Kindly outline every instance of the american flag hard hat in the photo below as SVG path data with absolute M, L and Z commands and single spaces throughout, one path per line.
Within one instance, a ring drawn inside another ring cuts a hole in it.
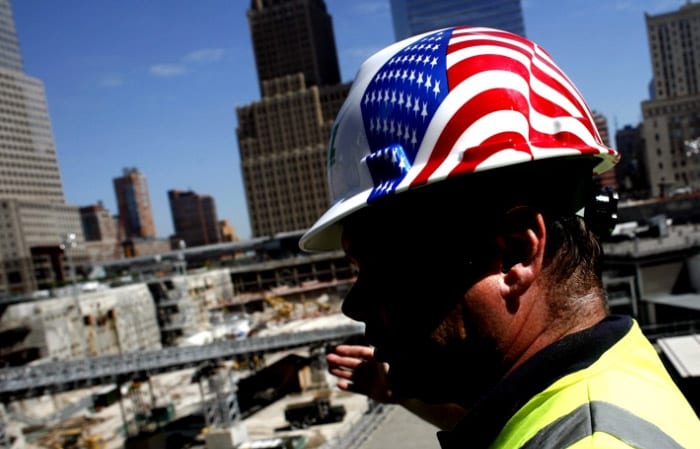
M 396 43 L 371 56 L 358 71 L 347 99 L 339 112 L 331 133 L 327 164 L 332 206 L 301 238 L 300 247 L 310 251 L 340 249 L 341 220 L 377 199 L 456 176 L 547 158 L 582 156 L 597 158 L 594 172 L 600 173 L 614 166 L 619 157 L 617 152 L 603 144 L 587 104 L 575 86 L 540 46 L 518 35 L 491 28 L 455 27 L 422 34 Z

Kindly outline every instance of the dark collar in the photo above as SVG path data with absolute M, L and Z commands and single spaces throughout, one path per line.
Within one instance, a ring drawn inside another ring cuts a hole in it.
M 471 449 L 487 448 L 491 444 L 511 417 L 533 397 L 564 376 L 589 366 L 626 334 L 632 326 L 632 318 L 625 316 L 609 316 L 593 327 L 567 336 L 538 352 L 521 366 L 497 384 L 480 399 L 453 431 L 438 431 L 438 438 L 443 449 L 465 447 L 466 441 Z

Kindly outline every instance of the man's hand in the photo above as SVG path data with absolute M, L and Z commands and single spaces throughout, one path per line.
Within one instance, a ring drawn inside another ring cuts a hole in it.
M 388 379 L 388 372 L 389 366 L 385 363 L 378 362 L 374 357 L 374 349 L 368 346 L 354 345 L 339 345 L 330 353 L 326 356 L 329 366 L 329 372 L 340 379 L 336 385 L 342 390 L 363 394 L 378 402 L 385 403 L 395 403 Z

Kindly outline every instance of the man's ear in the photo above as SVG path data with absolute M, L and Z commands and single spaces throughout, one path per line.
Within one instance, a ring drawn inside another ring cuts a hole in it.
M 516 297 L 525 292 L 534 281 L 541 270 L 546 237 L 546 233 L 543 216 L 530 207 L 522 206 L 509 210 L 506 214 L 503 228 L 497 239 L 501 257 L 501 270 L 504 275 L 503 293 L 505 297 Z

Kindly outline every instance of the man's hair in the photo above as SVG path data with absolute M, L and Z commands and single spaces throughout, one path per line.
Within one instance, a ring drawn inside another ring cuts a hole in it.
M 604 291 L 601 278 L 602 266 L 602 247 L 599 237 L 591 230 L 582 217 L 575 215 L 554 217 L 545 217 L 547 236 L 544 261 L 545 271 L 553 290 L 563 300 L 567 298 L 579 298 L 587 296 L 604 297 Z

